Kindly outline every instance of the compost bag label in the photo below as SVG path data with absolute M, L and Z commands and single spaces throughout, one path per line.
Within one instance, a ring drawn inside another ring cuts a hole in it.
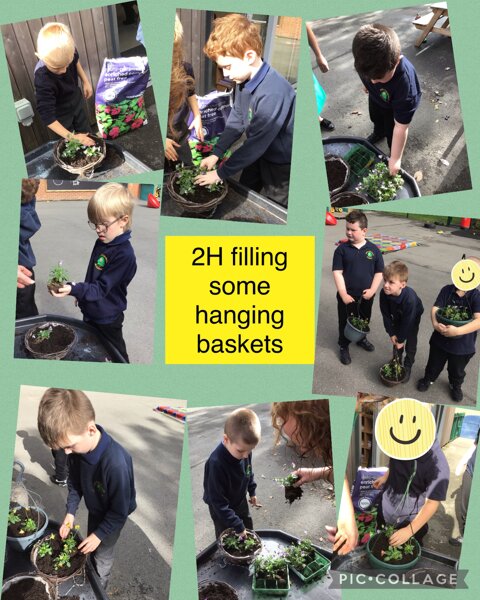
M 312 364 L 314 359 L 314 319 L 315 305 L 314 236 L 229 237 L 181 236 L 167 236 L 165 243 L 166 268 L 165 283 L 166 313 L 165 350 L 166 364 Z

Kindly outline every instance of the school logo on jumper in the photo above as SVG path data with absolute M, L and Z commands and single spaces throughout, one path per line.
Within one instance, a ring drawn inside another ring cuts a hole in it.
M 250 477 L 252 473 L 252 469 L 250 464 L 248 464 L 245 470 L 245 472 L 246 476 Z
M 104 487 L 102 483 L 101 482 L 97 480 L 98 481 L 94 481 L 93 485 L 95 490 L 98 494 L 102 496 L 105 495 L 106 492 Z
M 101 254 L 97 260 L 95 264 L 95 267 L 99 270 L 103 270 L 106 265 L 108 260 L 106 256 L 103 254 Z
M 383 101 L 387 103 L 390 101 L 390 97 L 389 92 L 385 89 L 382 88 L 380 91 L 380 96 Z
M 374 257 L 374 252 L 371 250 L 367 250 L 365 254 L 366 258 L 370 260 L 372 260 Z
M 247 118 L 249 122 L 252 120 L 253 116 L 253 111 L 251 107 L 248 110 Z

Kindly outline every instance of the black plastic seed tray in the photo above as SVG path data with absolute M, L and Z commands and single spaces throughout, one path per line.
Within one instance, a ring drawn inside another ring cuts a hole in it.
M 102 587 L 98 576 L 88 558 L 86 564 L 85 575 L 79 575 L 58 584 L 58 597 L 65 596 L 79 596 L 81 600 L 110 600 Z M 4 567 L 3 580 L 15 575 L 28 573 L 35 574 L 35 568 L 30 559 L 30 548 L 23 552 L 18 552 L 11 549 L 7 542 L 6 551 L 6 559 Z M 54 521 L 50 521 L 44 535 L 59 531 L 60 524 Z
M 226 563 L 215 542 L 209 546 L 197 555 L 197 573 L 198 581 L 211 580 L 217 580 L 225 582 L 233 587 L 236 591 L 240 600 L 249 600 L 255 598 L 270 598 L 266 596 L 254 594 L 252 587 L 252 576 L 250 576 L 248 567 L 233 565 Z M 290 570 L 291 589 L 285 598 L 289 600 L 309 599 L 340 600 L 340 590 L 329 590 L 332 579 L 329 573 L 320 580 L 305 584 Z M 262 554 L 268 554 L 283 548 L 300 539 L 280 530 L 268 529 L 255 530 L 262 540 L 263 544 Z M 316 546 L 315 547 L 320 553 L 330 560 L 333 553 Z
M 324 155 L 334 155 L 343 158 L 357 145 L 363 146 L 366 149 L 376 154 L 375 163 L 382 162 L 388 162 L 388 157 L 385 156 L 381 150 L 363 138 L 351 136 L 333 136 L 324 139 L 323 142 Z M 398 190 L 395 199 L 401 199 L 413 197 L 420 197 L 421 195 L 418 185 L 413 176 L 401 169 L 400 174 L 404 180 L 404 186 Z M 360 182 L 361 178 L 352 173 L 348 186 L 343 191 L 354 191 L 356 187 Z M 370 203 L 375 201 L 369 197 Z
M 125 360 L 115 347 L 94 328 L 84 322 L 77 319 L 56 315 L 47 314 L 17 320 L 15 326 L 14 358 L 22 358 L 33 359 L 32 355 L 27 350 L 24 343 L 24 337 L 28 329 L 42 322 L 51 321 L 62 323 L 69 325 L 75 329 L 77 336 L 77 341 L 72 349 L 63 360 L 72 361 L 106 362 L 125 363 Z
M 285 224 L 287 220 L 287 210 L 283 207 L 234 180 L 228 179 L 229 189 L 227 195 L 212 213 L 198 214 L 189 213 L 177 204 L 170 196 L 164 182 L 162 198 L 161 214 L 167 216 L 198 218 L 202 219 L 207 218 L 219 219 L 229 221 L 236 221 L 271 224 Z

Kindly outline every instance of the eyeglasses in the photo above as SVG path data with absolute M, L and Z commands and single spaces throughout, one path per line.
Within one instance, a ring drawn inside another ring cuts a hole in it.
M 88 223 L 89 227 L 93 230 L 97 230 L 97 229 L 101 232 L 106 232 L 110 226 L 117 222 L 121 219 L 127 215 L 122 215 L 113 221 L 109 223 L 94 223 L 90 221 L 88 221 Z

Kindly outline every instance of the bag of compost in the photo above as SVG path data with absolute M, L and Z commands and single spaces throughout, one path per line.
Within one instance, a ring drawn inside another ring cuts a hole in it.
M 198 103 L 202 119 L 202 125 L 204 136 L 203 143 L 196 138 L 194 130 L 192 129 L 189 136 L 189 144 L 191 149 L 193 162 L 196 165 L 200 164 L 201 160 L 211 154 L 219 138 L 220 134 L 224 131 L 227 120 L 231 110 L 231 100 L 232 96 L 230 92 L 225 92 L 213 91 L 205 96 L 197 96 Z M 188 123 L 189 126 L 193 120 L 193 113 L 190 112 Z M 223 159 L 230 155 L 229 151 L 221 158 Z
M 386 473 L 387 467 L 383 467 L 369 468 L 359 467 L 356 475 L 352 493 L 352 500 L 355 512 L 364 512 L 370 510 L 383 490 L 373 488 L 373 482 Z
M 123 134 L 147 124 L 147 115 L 144 103 L 144 94 L 149 78 L 149 70 L 147 57 L 130 57 L 124 58 L 105 59 L 97 86 L 95 98 L 96 118 L 99 130 L 104 139 L 114 139 Z

